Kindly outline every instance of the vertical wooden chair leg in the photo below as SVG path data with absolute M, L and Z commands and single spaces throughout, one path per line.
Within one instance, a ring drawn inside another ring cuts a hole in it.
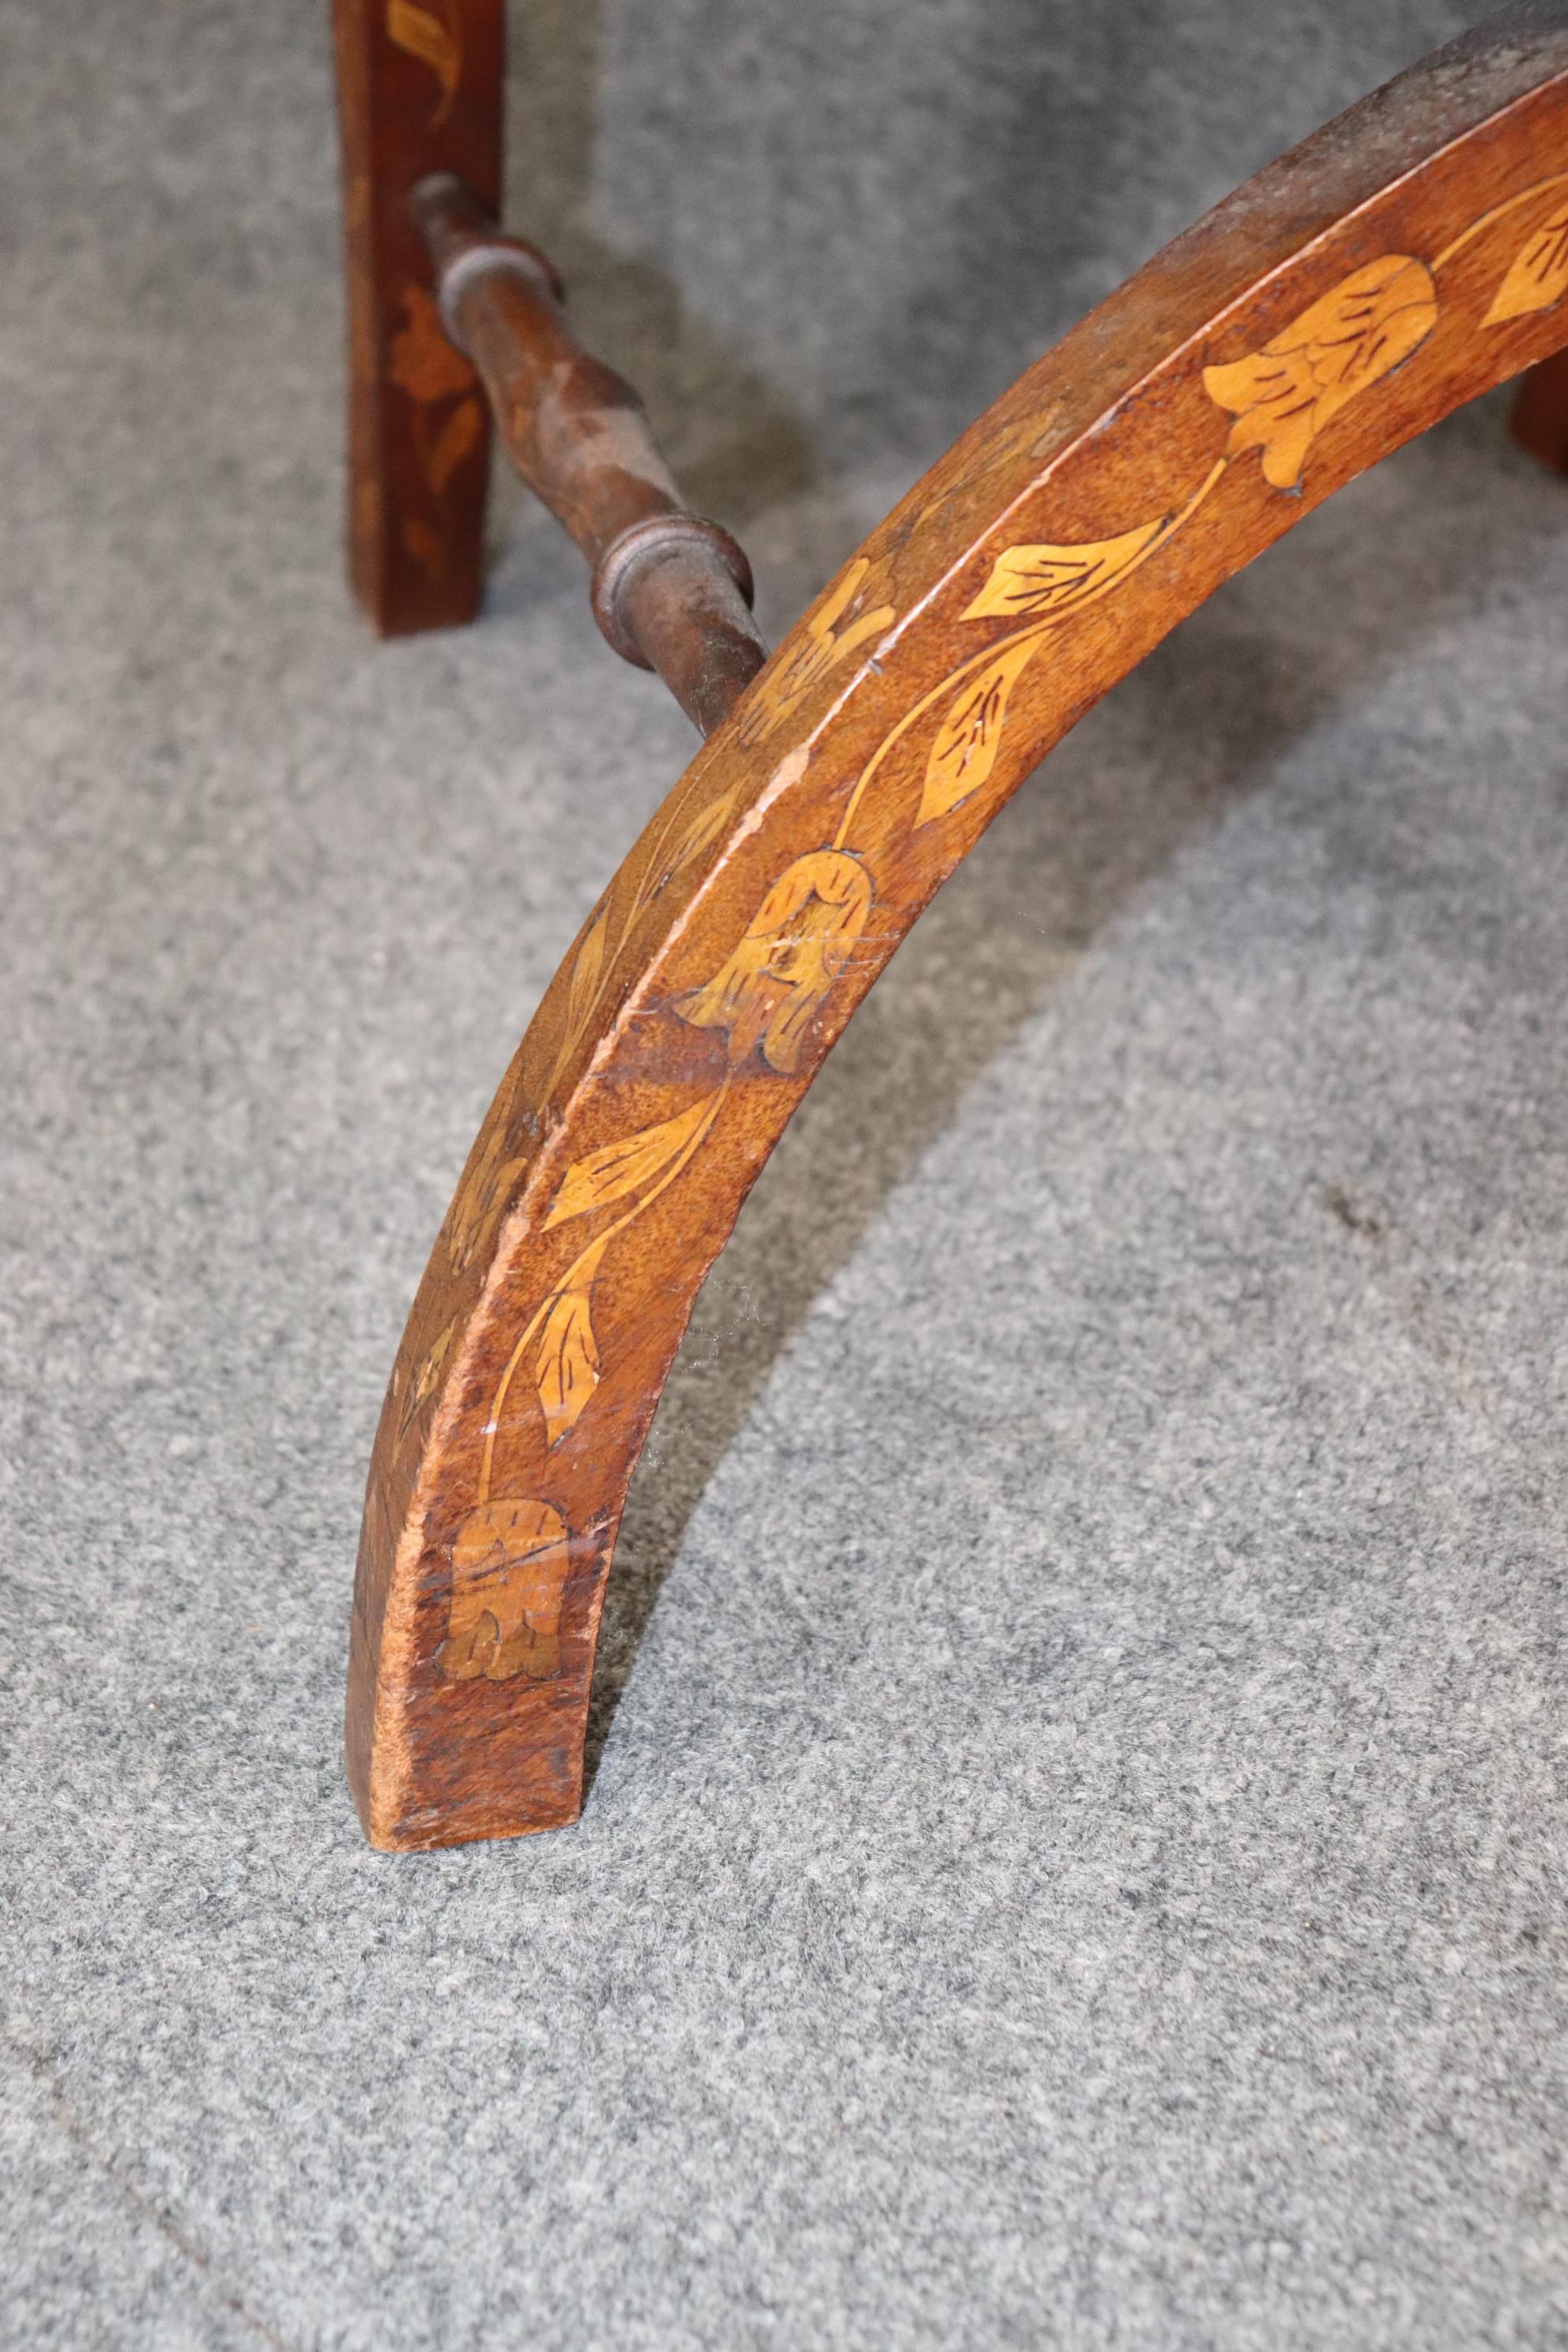
M 490 427 L 477 375 L 443 331 L 432 289 L 432 265 L 409 212 L 409 191 L 432 172 L 455 172 L 491 212 L 499 210 L 505 0 L 333 0 L 343 173 L 350 353 L 349 536 L 351 583 L 379 633 L 395 635 L 470 622 L 479 599 Z
M 1510 415 L 1510 435 L 1523 450 L 1559 475 L 1568 475 L 1568 352 L 1559 352 L 1529 371 L 1521 383 Z

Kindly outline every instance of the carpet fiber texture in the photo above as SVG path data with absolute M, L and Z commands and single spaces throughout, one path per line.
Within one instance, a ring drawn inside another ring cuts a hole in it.
M 339 582 L 341 317 L 325 8 L 17 0 L 4 26 L 0 806 L 4 1510 L 0 2340 L 18 2347 L 579 2352 L 989 2352 L 989 2347 L 1531 2347 L 1567 2345 L 1563 1412 L 1568 1400 L 1568 780 L 1563 733 L 1568 493 L 1512 452 L 1489 399 L 1352 487 L 1188 622 L 1050 758 L 910 938 L 802 1108 L 705 1294 L 633 1493 L 610 1602 L 585 1819 L 558 1836 L 403 1860 L 362 1846 L 338 1761 L 348 1599 L 365 1454 L 398 1329 L 468 1139 L 535 998 L 605 877 L 689 756 L 685 722 L 597 641 L 573 550 L 503 490 L 489 608 L 471 633 L 374 646 Z M 1259 8 L 1250 0 L 542 0 L 518 16 L 511 219 L 555 248 L 599 346 L 640 382 L 697 499 L 744 534 L 776 630 L 954 430 L 1092 299 L 1248 170 L 1468 18 L 1434 0 Z

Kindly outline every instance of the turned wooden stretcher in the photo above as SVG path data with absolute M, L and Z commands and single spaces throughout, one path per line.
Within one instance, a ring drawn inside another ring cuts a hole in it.
M 477 1139 L 415 1301 L 374 1442 L 354 1601 L 348 1704 L 349 1774 L 370 1840 L 400 1850 L 551 1828 L 576 1817 L 597 1622 L 626 1488 L 697 1292 L 755 1177 L 837 1035 L 918 914 L 1047 750 L 1186 613 L 1339 486 L 1478 393 L 1527 370 L 1512 429 L 1546 463 L 1567 462 L 1568 0 L 1514 13 L 1437 52 L 1279 161 L 1147 265 L 995 402 L 863 545 L 768 660 L 750 620 L 746 561 L 726 533 L 685 513 L 629 388 L 575 345 L 545 257 L 498 232 L 501 0 L 337 0 L 352 328 L 352 549 L 355 586 L 385 633 L 466 622 L 477 606 L 489 426 L 590 558 L 595 614 L 616 648 L 661 673 L 707 739 L 595 907 L 527 1031 Z

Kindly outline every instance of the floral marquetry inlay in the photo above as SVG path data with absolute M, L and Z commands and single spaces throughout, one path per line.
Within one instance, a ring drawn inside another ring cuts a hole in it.
M 866 603 L 870 562 L 863 557 L 849 566 L 837 586 L 805 624 L 805 641 L 772 677 L 765 676 L 751 697 L 738 725 L 742 742 L 757 742 L 768 739 L 793 713 L 819 683 L 854 654 L 886 634 L 896 617 L 890 604 Z
M 690 1048 L 672 1055 L 668 1089 L 637 1087 L 641 1123 L 568 1160 L 536 1225 L 536 1241 L 583 1219 L 582 1247 L 563 1272 L 549 1274 L 489 1400 L 478 1491 L 452 1544 L 452 1595 L 439 1670 L 450 1679 L 544 1677 L 556 1671 L 561 1597 L 574 1537 L 562 1509 L 534 1490 L 551 1486 L 616 1366 L 638 1294 L 617 1286 L 617 1239 L 689 1170 L 733 1101 L 814 1066 L 824 1006 L 849 973 L 880 903 L 899 929 L 911 854 L 955 862 L 954 814 L 970 836 L 1019 762 L 1000 762 L 1019 709 L 1051 689 L 1050 656 L 1071 664 L 1085 615 L 1162 560 L 1231 476 L 1254 499 L 1299 490 L 1317 444 L 1343 413 L 1423 351 L 1443 317 L 1443 271 L 1485 231 L 1532 200 L 1544 214 L 1478 289 L 1479 270 L 1463 280 L 1471 330 L 1528 316 L 1568 296 L 1568 197 L 1545 209 L 1553 182 L 1539 182 L 1474 221 L 1432 260 L 1392 251 L 1340 276 L 1283 327 L 1238 359 L 1180 361 L 1170 399 L 1187 403 L 1186 425 L 1169 440 L 1190 453 L 1185 480 L 1162 481 L 1158 450 L 1147 458 L 1145 490 L 1129 468 L 1068 478 L 1072 524 L 1097 535 L 1066 539 L 1050 478 L 1023 488 L 989 541 L 966 552 L 944 583 L 943 653 L 892 725 L 877 720 L 847 772 L 823 771 L 839 821 L 830 845 L 790 855 L 700 982 L 638 1012 L 723 1040 L 706 1061 Z M 574 1047 L 594 1039 L 612 973 L 636 970 L 633 927 L 674 877 L 732 834 L 756 782 L 718 765 L 718 788 L 673 803 L 581 934 L 566 980 L 552 1087 Z M 806 698 L 855 663 L 892 666 L 901 656 L 877 558 L 852 563 L 738 715 L 740 743 L 758 744 L 795 721 L 795 740 L 756 812 L 803 780 L 819 744 Z M 452 1218 L 451 1257 L 460 1267 L 489 1235 L 522 1169 L 498 1135 L 468 1176 Z M 418 403 L 438 403 L 467 385 L 427 336 L 429 322 L 416 308 L 394 351 L 394 376 Z M 1084 485 L 1133 483 L 1132 512 L 1096 514 Z M 1222 351 L 1235 341 L 1231 312 L 1211 330 Z
M 417 465 L 437 512 L 460 467 L 483 445 L 484 417 L 470 368 L 446 337 L 435 302 L 425 288 L 414 287 L 404 297 L 404 323 L 391 340 L 386 377 L 412 402 L 411 441 Z M 402 534 L 411 554 L 434 575 L 440 571 L 444 557 L 440 534 L 418 515 L 405 518 Z
M 600 1376 L 601 1360 L 591 1313 L 593 1283 L 609 1238 L 606 1234 L 574 1264 L 569 1283 L 553 1296 L 542 1326 L 533 1356 L 532 1373 L 544 1419 L 546 1446 L 552 1446 L 570 1431 L 591 1399 Z
M 715 1098 L 710 1095 L 696 1100 L 674 1117 L 592 1153 L 570 1168 L 544 1219 L 545 1228 L 617 1202 L 657 1182 L 682 1156 L 695 1136 L 711 1117 Z
M 542 1681 L 556 1672 L 563 1581 L 569 1564 L 569 1534 L 560 1512 L 549 1502 L 530 1497 L 488 1501 L 468 1516 L 454 1542 L 447 1633 L 437 1658 L 441 1672 L 452 1680 L 504 1680 L 520 1674 Z
M 1008 548 L 996 561 L 984 587 L 963 613 L 965 619 L 1058 616 L 1105 593 L 1141 559 L 1169 527 L 1173 518 L 1167 514 L 1108 540 L 1079 544 L 1023 544 Z
M 868 919 L 873 896 L 870 876 L 858 859 L 838 850 L 822 850 L 795 860 L 765 896 L 733 953 L 705 987 L 677 1002 L 679 1016 L 693 1026 L 717 1028 L 726 1034 L 731 1063 L 742 1063 L 760 1045 L 763 1061 L 774 1071 L 789 1075 L 797 1069 L 812 1020 L 846 964 Z
M 1013 685 L 1041 647 L 1043 631 L 1024 635 L 961 688 L 938 728 L 928 755 L 921 793 L 914 819 L 917 829 L 952 811 L 978 792 L 990 776 L 1000 745 Z
M 449 1261 L 455 1273 L 464 1272 L 485 1244 L 527 1162 L 525 1155 L 510 1151 L 506 1124 L 499 1121 L 490 1128 L 479 1156 L 462 1181 L 448 1214 L 446 1229 Z
M 390 342 L 388 378 L 417 402 L 427 405 L 465 392 L 472 383 L 472 371 L 446 335 L 434 298 L 424 287 L 411 287 L 404 296 L 404 323 Z
M 1295 488 L 1311 442 L 1340 410 L 1415 352 L 1438 320 L 1438 301 L 1431 271 L 1423 261 L 1391 254 L 1353 273 L 1254 353 L 1235 362 L 1204 369 L 1204 384 L 1213 401 L 1237 416 L 1226 450 L 1230 458 L 1258 447 L 1265 478 L 1277 489 Z
M 460 7 L 448 0 L 387 0 L 386 28 L 389 41 L 429 68 L 437 81 L 439 96 L 433 121 L 439 124 L 449 111 L 463 73 Z
M 1568 291 L 1568 204 L 1563 204 L 1532 234 L 1515 258 L 1482 323 L 1490 326 L 1552 307 Z

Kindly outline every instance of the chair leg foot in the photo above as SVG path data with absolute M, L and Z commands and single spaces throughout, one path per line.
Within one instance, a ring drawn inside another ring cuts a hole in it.
M 349 321 L 349 558 L 352 586 L 379 634 L 391 635 L 465 624 L 474 617 L 480 595 L 489 436 L 488 410 L 472 368 L 447 343 L 435 307 L 428 256 L 407 207 L 410 190 L 432 171 L 456 171 L 493 211 L 500 203 L 504 12 L 500 0 L 334 0 L 334 28 L 342 146 Z

